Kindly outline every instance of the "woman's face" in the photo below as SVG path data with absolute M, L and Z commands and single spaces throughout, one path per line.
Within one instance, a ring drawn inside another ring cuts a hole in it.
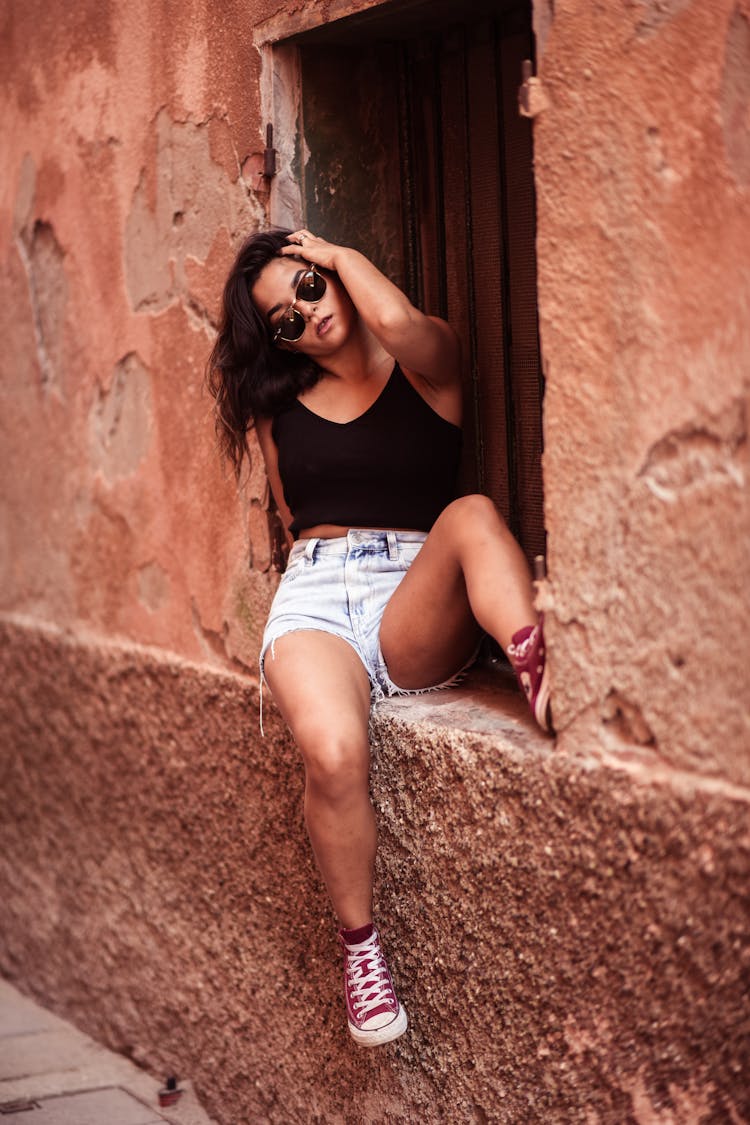
M 282 318 L 292 303 L 306 325 L 302 336 L 294 342 L 277 340 L 277 346 L 302 352 L 314 359 L 328 355 L 342 344 L 349 332 L 355 316 L 352 303 L 336 275 L 325 271 L 326 289 L 319 301 L 296 300 L 296 290 L 302 275 L 311 268 L 309 264 L 295 257 L 279 257 L 271 260 L 260 273 L 251 291 L 253 303 L 268 324 L 270 336 L 274 336 Z

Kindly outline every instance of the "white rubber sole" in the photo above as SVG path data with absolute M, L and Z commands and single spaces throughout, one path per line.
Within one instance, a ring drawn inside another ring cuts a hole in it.
M 538 724 L 545 732 L 554 733 L 552 722 L 550 703 L 550 688 L 548 668 L 545 666 L 539 691 L 535 703 L 534 712 L 534 716 Z
M 392 1022 L 380 1028 L 368 1031 L 363 1031 L 355 1027 L 352 1023 L 348 1022 L 349 1031 L 353 1039 L 359 1046 L 370 1047 L 378 1046 L 391 1041 L 399 1037 L 407 1030 L 408 1022 L 406 1010 L 400 1004 L 398 1014 Z

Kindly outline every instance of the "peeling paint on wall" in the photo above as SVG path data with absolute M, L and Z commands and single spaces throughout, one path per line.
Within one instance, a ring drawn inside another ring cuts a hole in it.
M 125 267 L 129 298 L 134 311 L 158 313 L 176 300 L 182 300 L 195 315 L 208 318 L 208 310 L 191 296 L 185 272 L 187 257 L 206 261 L 218 227 L 227 226 L 232 240 L 240 239 L 262 222 L 263 212 L 259 203 L 252 197 L 242 176 L 239 160 L 231 170 L 217 164 L 212 157 L 212 138 L 208 123 L 175 122 L 166 110 L 161 110 L 154 123 L 154 159 L 143 166 L 133 198 L 125 229 Z
M 16 242 L 27 274 L 41 383 L 44 390 L 61 393 L 64 388 L 62 361 L 68 288 L 64 265 L 64 252 L 57 239 L 52 224 L 37 219 L 30 230 L 24 229 Z
M 117 364 L 111 384 L 107 390 L 100 389 L 90 415 L 94 463 L 108 481 L 132 474 L 148 451 L 153 427 L 151 376 L 136 354 L 132 352 Z
M 648 488 L 661 499 L 671 503 L 678 492 L 692 487 L 731 485 L 741 489 L 745 483 L 744 467 L 739 456 L 747 442 L 747 406 L 744 400 L 736 399 L 720 414 L 692 424 L 688 424 L 667 434 L 652 447 L 639 474 Z
M 721 97 L 721 113 L 724 141 L 730 166 L 739 183 L 743 185 L 750 185 L 750 14 L 739 3 L 734 10 L 727 29 Z
M 651 35 L 659 31 L 663 25 L 669 22 L 690 6 L 693 0 L 636 0 L 634 7 L 640 12 L 637 27 L 637 34 L 642 37 Z
M 155 612 L 168 600 L 170 583 L 168 572 L 156 562 L 152 561 L 139 568 L 138 575 L 138 595 L 140 600 L 150 611 Z

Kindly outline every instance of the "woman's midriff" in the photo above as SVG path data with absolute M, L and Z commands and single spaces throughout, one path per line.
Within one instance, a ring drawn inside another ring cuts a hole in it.
M 302 539 L 319 538 L 324 539 L 345 537 L 350 530 L 391 530 L 399 532 L 408 532 L 419 531 L 420 529 L 398 527 L 390 528 L 379 527 L 375 528 L 364 525 L 359 525 L 355 528 L 345 526 L 331 525 L 317 525 L 308 529 L 304 529 L 299 532 L 298 539 Z

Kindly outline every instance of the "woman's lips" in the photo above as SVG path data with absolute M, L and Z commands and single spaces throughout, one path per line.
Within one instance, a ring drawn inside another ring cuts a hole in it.
M 316 331 L 318 336 L 323 336 L 328 330 L 330 326 L 331 321 L 331 317 L 330 315 L 323 318 L 318 325 Z

